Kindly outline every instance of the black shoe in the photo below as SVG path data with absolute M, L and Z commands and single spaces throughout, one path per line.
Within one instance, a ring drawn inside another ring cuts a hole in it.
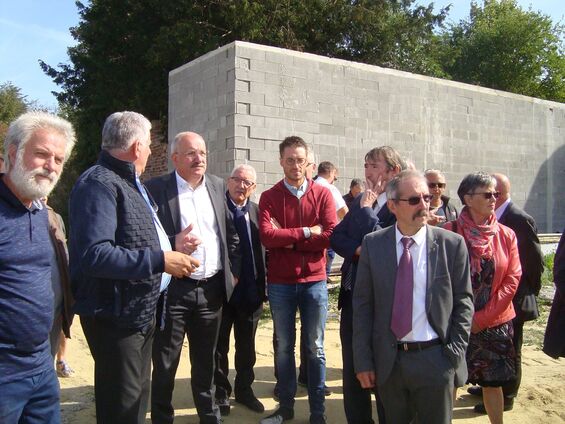
M 260 412 L 258 413 L 264 412 L 265 409 L 263 404 L 252 394 L 245 397 L 235 398 L 235 401 L 245 406 L 251 410 L 255 412 Z
M 279 402 L 279 398 L 280 392 L 277 385 L 275 385 L 275 387 L 273 391 L 273 399 L 277 402 Z
M 482 396 L 482 387 L 480 386 L 472 386 L 467 389 L 467 391 L 468 393 L 474 396 Z
M 297 381 L 297 383 L 299 386 L 306 387 L 308 386 L 307 380 L 304 380 L 299 378 Z
M 331 395 L 332 393 L 328 386 L 326 385 L 324 385 L 324 393 L 326 397 Z
M 274 413 L 264 418 L 260 422 L 260 424 L 279 424 L 285 421 L 290 420 L 294 418 L 294 410 L 291 408 L 279 407 Z
M 311 415 L 309 421 L 310 424 L 325 424 L 327 423 L 325 415 Z
M 230 413 L 230 404 L 229 399 L 218 399 L 217 398 L 216 403 L 220 411 L 221 416 L 228 416 Z
M 510 411 L 513 409 L 513 405 L 514 401 L 513 398 L 504 398 L 504 406 L 503 410 L 506 411 Z M 484 403 L 480 403 L 476 405 L 475 404 L 474 411 L 475 413 L 482 414 L 487 414 L 486 409 Z

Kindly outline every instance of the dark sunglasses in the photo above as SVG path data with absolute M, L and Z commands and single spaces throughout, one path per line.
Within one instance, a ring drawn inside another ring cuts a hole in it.
M 427 195 L 408 197 L 410 198 L 404 199 L 399 198 L 394 200 L 401 201 L 405 201 L 409 203 L 407 204 L 414 206 L 419 204 L 422 198 L 425 203 L 429 203 L 432 199 L 433 195 L 425 194 Z
M 484 198 L 488 200 L 492 198 L 497 199 L 499 198 L 500 194 L 500 192 L 477 192 L 473 193 L 466 193 L 471 196 L 476 195 L 483 195 Z
M 446 187 L 446 183 L 429 183 L 427 184 L 430 189 L 441 188 L 439 189 L 444 188 Z

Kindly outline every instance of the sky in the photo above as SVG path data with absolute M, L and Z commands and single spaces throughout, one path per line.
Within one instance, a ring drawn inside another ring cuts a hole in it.
M 0 0 L 0 84 L 10 82 L 19 87 L 28 101 L 37 101 L 40 106 L 56 109 L 57 103 L 51 91 L 60 91 L 59 87 L 52 82 L 51 78 L 44 74 L 38 63 L 40 59 L 53 67 L 61 63 L 68 63 L 67 48 L 74 45 L 75 41 L 70 34 L 69 28 L 77 25 L 79 21 L 78 12 L 74 0 Z M 565 21 L 565 0 L 518 0 L 519 4 L 526 10 L 531 6 L 533 10 L 549 15 L 554 22 Z M 448 17 L 448 21 L 456 22 L 469 16 L 470 0 L 434 0 L 436 10 L 449 4 L 453 5 Z M 432 1 L 418 0 L 419 4 L 428 4 Z

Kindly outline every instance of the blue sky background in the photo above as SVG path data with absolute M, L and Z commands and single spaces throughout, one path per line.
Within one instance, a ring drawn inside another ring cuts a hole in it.
M 68 62 L 67 48 L 75 43 L 68 29 L 78 24 L 79 17 L 74 0 L 0 0 L 0 83 L 11 82 L 20 88 L 29 101 L 36 100 L 40 105 L 54 108 L 58 105 L 51 91 L 61 90 L 42 71 L 38 63 L 39 58 L 52 66 Z M 532 8 L 551 16 L 554 22 L 563 21 L 565 14 L 565 0 L 517 0 L 524 9 Z M 470 0 L 435 0 L 434 4 L 439 8 L 451 3 L 452 5 L 448 20 L 456 22 L 468 16 L 470 8 Z M 430 2 L 424 0 L 417 3 L 426 4 Z

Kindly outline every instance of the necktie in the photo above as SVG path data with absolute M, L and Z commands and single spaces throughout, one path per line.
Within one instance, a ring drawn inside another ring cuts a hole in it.
M 409 250 L 414 242 L 413 238 L 403 237 L 401 241 L 404 247 L 402 255 L 398 264 L 394 294 L 394 299 L 391 324 L 391 329 L 396 336 L 399 341 L 408 334 L 412 328 L 413 287 L 413 267 L 412 258 Z

